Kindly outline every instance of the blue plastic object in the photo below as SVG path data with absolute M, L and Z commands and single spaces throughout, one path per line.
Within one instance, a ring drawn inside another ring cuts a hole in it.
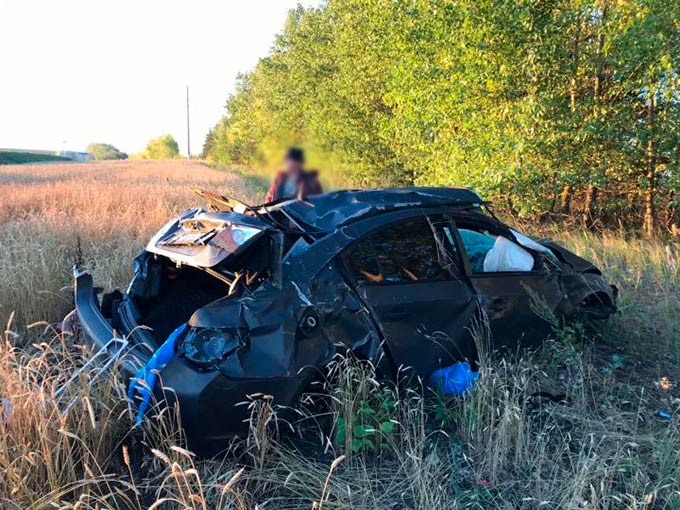
M 479 377 L 479 373 L 472 370 L 469 362 L 464 361 L 435 371 L 430 378 L 429 385 L 440 390 L 446 395 L 460 396 L 472 388 L 476 383 Z
M 138 395 L 141 400 L 137 409 L 135 420 L 136 425 L 140 425 L 143 420 L 144 415 L 150 404 L 156 382 L 158 377 L 158 373 L 166 367 L 174 354 L 177 339 L 187 326 L 186 324 L 182 324 L 171 333 L 166 340 L 154 353 L 145 366 L 144 365 L 130 381 L 127 395 L 131 408 L 135 409 L 135 396 Z
M 665 420 L 669 420 L 672 418 L 672 414 L 670 412 L 662 410 L 658 410 L 656 415 Z

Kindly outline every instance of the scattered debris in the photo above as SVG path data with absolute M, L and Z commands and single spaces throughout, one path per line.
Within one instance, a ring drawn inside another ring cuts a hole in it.
M 450 395 L 457 396 L 462 395 L 474 387 L 479 377 L 479 372 L 472 370 L 469 361 L 464 361 L 435 371 L 429 379 L 429 385 L 442 391 L 444 395 Z
M 537 391 L 527 396 L 526 402 L 532 409 L 541 409 L 547 402 L 564 405 L 570 405 L 572 402 L 572 398 L 563 393 L 553 393 L 546 391 Z
M 624 366 L 624 357 L 620 354 L 613 354 L 609 362 L 602 367 L 601 371 L 605 374 L 612 374 L 616 370 Z
M 664 410 L 658 410 L 656 414 L 657 414 L 657 416 L 664 420 L 670 420 L 672 417 L 672 413 L 669 412 Z
M 0 401 L 0 423 L 6 423 L 12 411 L 12 403 L 11 399 L 7 398 L 2 398 Z
M 130 381 L 128 388 L 128 397 L 130 408 L 134 410 L 136 407 L 135 420 L 135 424 L 140 425 L 149 406 L 158 377 L 159 372 L 163 370 L 175 354 L 176 342 L 179 336 L 183 333 L 186 328 L 186 324 L 182 324 L 173 331 L 165 342 L 156 350 L 147 363 Z M 137 405 L 137 397 L 142 401 Z

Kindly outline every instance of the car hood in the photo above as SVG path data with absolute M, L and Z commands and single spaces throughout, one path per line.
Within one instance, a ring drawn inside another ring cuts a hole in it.
M 185 211 L 162 227 L 152 238 L 146 247 L 147 251 L 168 258 L 178 264 L 184 264 L 201 268 L 211 268 L 231 256 L 236 255 L 261 236 L 270 228 L 267 224 L 256 218 L 232 212 L 209 212 L 201 208 L 194 208 Z

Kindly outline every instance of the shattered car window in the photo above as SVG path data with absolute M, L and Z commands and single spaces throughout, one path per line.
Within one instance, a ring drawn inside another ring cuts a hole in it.
M 486 273 L 513 272 L 531 272 L 535 266 L 534 256 L 528 251 L 506 237 L 501 235 L 496 235 L 486 230 L 459 227 L 459 233 L 469 261 L 471 269 L 473 274 Z
M 391 225 L 354 244 L 349 250 L 347 260 L 357 282 L 378 284 L 385 283 L 413 282 L 445 279 L 450 278 L 453 267 L 451 253 L 442 254 L 444 242 L 450 249 L 451 245 L 446 241 L 445 234 L 435 239 L 430 222 L 425 218 L 418 219 Z
M 457 249 L 456 244 L 453 225 L 451 219 L 445 216 L 428 217 L 434 235 L 437 248 L 437 254 L 439 263 L 442 267 L 446 268 L 450 275 L 457 279 L 462 273 L 460 263 L 460 256 Z
M 467 255 L 473 273 L 484 273 L 484 261 L 487 254 L 493 247 L 497 237 L 487 232 L 481 232 L 466 228 L 459 228 L 459 233 Z
M 366 239 L 353 245 L 347 257 L 352 271 L 357 281 L 373 283 L 380 283 L 384 281 L 384 277 L 372 244 L 371 239 Z

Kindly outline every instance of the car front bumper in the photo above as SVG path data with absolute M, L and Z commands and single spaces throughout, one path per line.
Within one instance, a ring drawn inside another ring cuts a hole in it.
M 163 406 L 172 410 L 177 403 L 179 421 L 191 448 L 198 453 L 208 455 L 225 448 L 229 439 L 247 432 L 252 413 L 248 403 L 252 395 L 271 396 L 271 405 L 286 407 L 293 403 L 311 380 L 311 371 L 285 377 L 259 378 L 230 378 L 218 371 L 204 371 L 192 366 L 189 362 L 175 355 L 159 375 L 160 384 L 156 384 L 154 391 L 155 402 L 164 402 Z M 77 267 L 73 269 L 76 309 L 86 340 L 95 352 L 105 351 L 109 358 L 120 356 L 118 364 L 126 383 L 149 361 L 153 350 L 134 342 L 132 335 L 120 336 L 103 315 L 99 307 L 91 275 Z M 128 346 L 121 350 L 121 344 Z
M 95 352 L 105 351 L 109 358 L 120 357 L 119 366 L 126 380 L 134 376 L 141 367 L 145 365 L 149 358 L 148 349 L 135 346 L 113 329 L 112 325 L 103 315 L 99 307 L 92 277 L 90 274 L 76 266 L 73 270 L 74 282 L 74 296 L 76 311 L 86 340 Z M 123 345 L 126 349 L 120 349 Z
M 191 449 L 200 455 L 212 455 L 227 447 L 231 438 L 248 434 L 249 425 L 260 419 L 267 419 L 266 415 L 257 415 L 249 404 L 255 400 L 264 399 L 278 412 L 282 412 L 296 400 L 309 383 L 309 375 L 255 379 L 236 379 L 228 377 L 217 371 L 200 372 L 189 367 L 185 359 L 175 356 L 161 373 L 159 377 L 161 384 L 156 385 L 154 393 L 156 401 L 165 401 L 164 406 L 171 409 L 177 404 L 181 426 Z

